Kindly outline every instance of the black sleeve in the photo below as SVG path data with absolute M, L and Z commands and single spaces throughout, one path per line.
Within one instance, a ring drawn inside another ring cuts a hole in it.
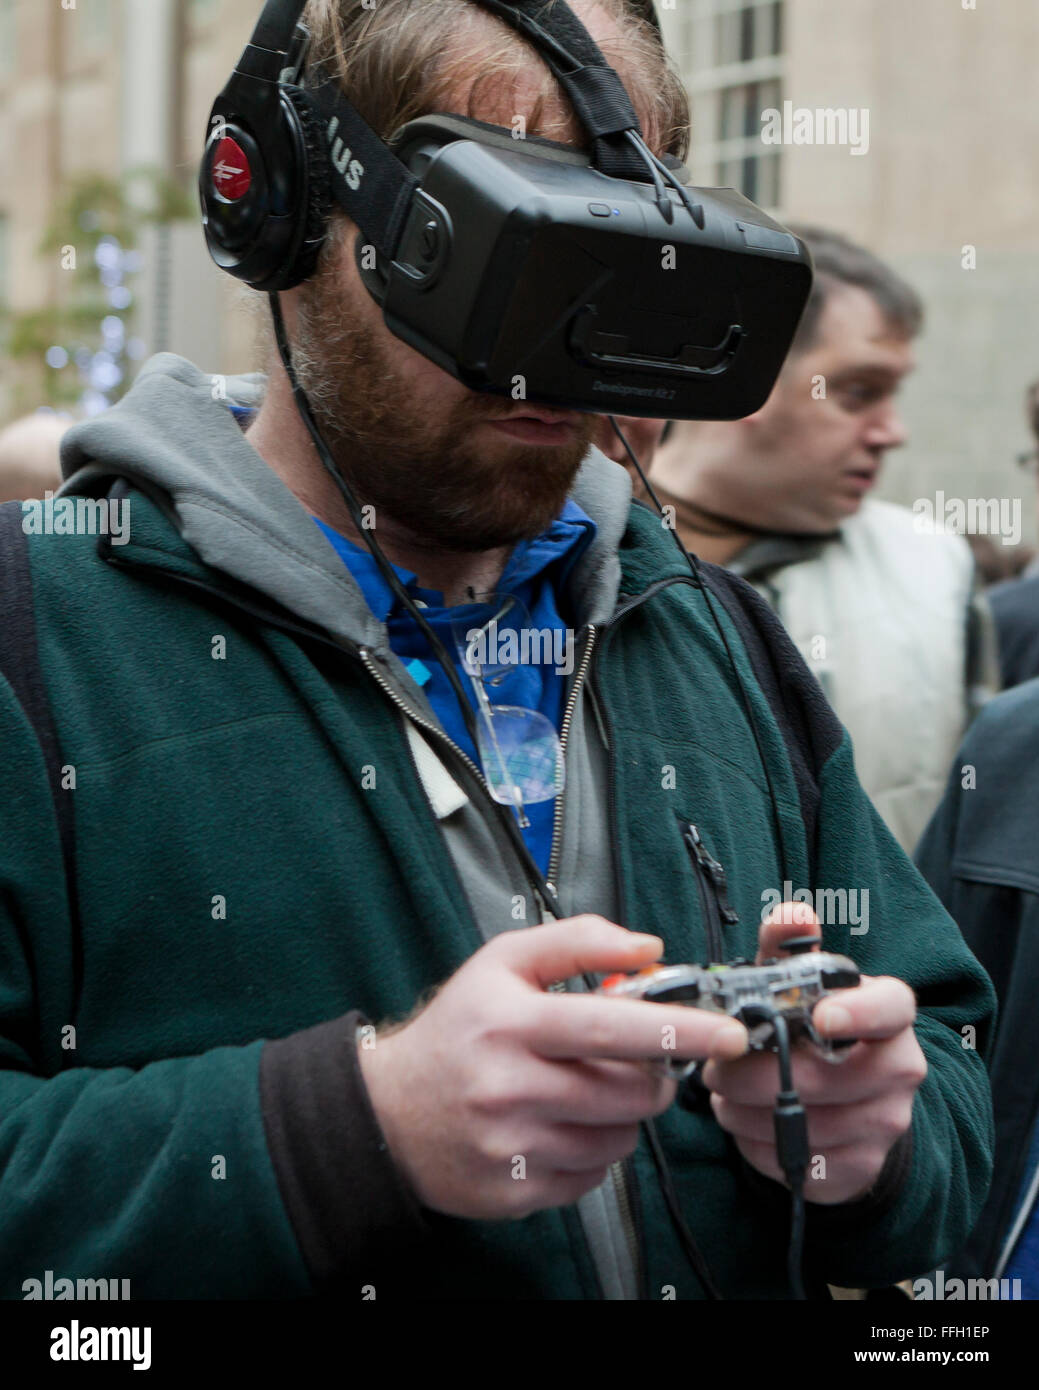
M 260 1067 L 261 1102 L 268 1145 L 283 1199 L 315 1283 L 320 1286 L 351 1271 L 363 1282 L 375 1282 L 376 1274 L 393 1256 L 425 1241 L 430 1232 L 416 1196 L 395 1164 L 373 1109 L 360 1066 L 356 1030 L 368 1021 L 359 1013 L 353 1012 L 264 1045 Z

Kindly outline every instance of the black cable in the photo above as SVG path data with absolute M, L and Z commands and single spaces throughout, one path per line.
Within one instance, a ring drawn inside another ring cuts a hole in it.
M 786 843 L 778 810 L 777 797 L 768 762 L 764 753 L 756 720 L 728 639 L 717 613 L 713 599 L 700 571 L 697 559 L 685 546 L 676 528 L 666 526 L 704 596 L 715 627 L 722 641 L 735 676 L 742 704 L 754 741 L 768 790 L 774 830 L 783 872 L 783 881 L 792 879 L 786 853 Z M 664 509 L 615 418 L 612 414 L 609 419 L 644 487 L 663 519 L 667 520 Z
M 384 579 L 423 633 L 432 651 L 448 677 L 458 701 L 466 727 L 473 744 L 477 745 L 475 716 L 455 668 L 438 636 L 430 625 L 386 558 L 374 535 L 374 530 L 364 526 L 361 508 L 351 488 L 333 462 L 312 415 L 309 402 L 298 379 L 292 360 L 278 293 L 270 292 L 269 297 L 278 349 L 300 414 L 317 450 L 322 463 L 342 495 L 356 530 L 366 542 Z
M 664 510 L 647 476 L 643 471 L 641 466 L 619 426 L 615 417 L 611 414 L 608 418 L 613 429 L 622 444 L 644 487 L 648 493 L 661 516 L 664 516 Z
M 292 390 L 295 403 L 323 464 L 342 495 L 356 530 L 368 546 L 386 582 L 424 634 L 432 652 L 451 684 L 473 745 L 478 747 L 474 714 L 454 665 L 442 643 L 384 555 L 372 530 L 364 526 L 359 504 L 351 488 L 334 464 L 312 414 L 309 402 L 295 372 L 278 294 L 272 291 L 269 296 L 278 351 Z M 514 809 L 496 801 L 501 810 L 500 819 L 512 844 L 550 914 L 558 920 L 564 918 L 564 913 L 528 847 L 517 822 Z
M 672 1176 L 654 1123 L 652 1119 L 641 1122 L 641 1127 L 645 1135 L 656 1170 L 658 1181 L 674 1227 L 687 1257 L 710 1300 L 722 1300 L 722 1295 L 715 1284 L 705 1260 L 684 1218 L 674 1186 Z
M 671 223 L 674 218 L 674 207 L 666 192 L 660 171 L 667 168 L 657 160 L 643 140 L 634 130 L 625 130 L 624 136 L 643 160 L 651 176 L 655 190 L 657 207 L 666 222 Z
M 772 1021 L 776 1036 L 781 1088 L 777 1095 L 774 1119 L 777 1153 L 791 1190 L 791 1224 L 787 1263 L 788 1277 L 794 1300 L 806 1300 L 802 1271 L 806 1216 L 804 1184 L 809 1158 L 806 1115 L 793 1084 L 788 1026 L 781 1013 L 773 1012 Z M 772 779 L 759 736 L 756 721 L 727 638 L 695 558 L 685 547 L 676 529 L 667 527 L 704 595 L 715 626 L 720 635 L 731 664 L 768 787 L 778 849 L 787 878 L 785 846 Z M 649 1140 L 660 1182 L 674 1224 L 690 1260 L 706 1288 L 715 1290 L 710 1296 L 720 1298 L 679 1209 L 662 1149 L 653 1132 Z M 646 491 L 663 518 L 664 509 L 614 416 L 609 419 Z M 652 1129 L 651 1123 L 646 1126 L 648 1135 Z
M 777 1095 L 774 1113 L 774 1127 L 778 1160 L 791 1189 L 791 1224 L 787 1262 L 788 1275 L 793 1298 L 800 1301 L 807 1298 L 803 1281 L 803 1253 L 806 1217 L 804 1186 L 810 1156 L 806 1114 L 793 1083 L 790 1040 L 788 1024 L 782 1013 L 775 1011 L 771 1017 L 779 1063 L 780 1089 Z
M 802 1183 L 800 1187 L 792 1190 L 791 1205 L 791 1229 L 789 1241 L 787 1268 L 792 1295 L 795 1300 L 806 1301 L 807 1297 L 803 1281 L 803 1255 L 806 1215 L 806 1202 Z
M 659 159 L 659 157 L 646 147 L 648 155 L 660 172 L 676 190 L 681 200 L 698 226 L 703 226 L 702 211 L 699 216 L 697 206 L 693 203 L 686 186 L 677 177 L 676 173 Z
M 662 179 L 666 179 L 677 192 L 681 201 L 699 228 L 703 226 L 702 210 L 693 203 L 687 188 L 677 177 L 676 173 L 653 152 L 639 133 L 633 130 L 626 130 L 624 135 L 646 164 L 654 184 L 658 209 L 669 224 L 673 221 L 674 210 L 673 205 L 664 188 Z

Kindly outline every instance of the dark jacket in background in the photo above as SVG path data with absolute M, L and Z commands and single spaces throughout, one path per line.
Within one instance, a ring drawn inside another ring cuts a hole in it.
M 971 727 L 952 771 L 946 794 L 923 838 L 917 854 L 917 864 L 960 926 L 968 945 L 994 981 L 999 1003 L 998 1026 L 987 1052 L 994 1102 L 996 1149 L 994 1182 L 980 1219 L 954 1270 L 961 1277 L 995 1277 L 1005 1262 L 1003 1246 L 1018 1217 L 1031 1137 L 1039 1108 L 1039 1010 L 1035 1004 L 1039 981 L 1039 680 L 1033 680 L 991 701 Z
M 997 630 L 1003 685 L 1008 688 L 1039 676 L 1039 573 L 1028 577 L 1011 580 L 993 587 L 987 594 Z

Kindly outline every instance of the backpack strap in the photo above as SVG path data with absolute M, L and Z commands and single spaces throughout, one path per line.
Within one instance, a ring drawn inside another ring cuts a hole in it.
M 82 946 L 76 885 L 73 804 L 69 792 L 62 788 L 62 755 L 38 657 L 33 590 L 26 537 L 22 525 L 24 515 L 20 501 L 0 504 L 0 675 L 7 680 L 36 735 L 46 767 L 60 837 L 75 956 L 74 965 L 74 1001 L 78 1005 L 82 975 Z
M 698 562 L 705 586 L 720 601 L 739 634 L 755 676 L 777 721 L 790 761 L 800 801 L 805 829 L 811 884 L 814 888 L 817 869 L 817 828 L 821 790 L 819 780 L 825 763 L 841 743 L 845 732 L 819 684 L 773 610 L 750 584 L 725 569 L 703 561 Z

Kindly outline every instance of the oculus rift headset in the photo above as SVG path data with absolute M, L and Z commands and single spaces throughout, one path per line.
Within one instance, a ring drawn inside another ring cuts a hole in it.
M 360 274 L 391 332 L 473 390 L 524 398 L 572 410 L 676 419 L 736 419 L 751 413 L 768 399 L 811 289 L 811 261 L 803 243 L 732 188 L 690 188 L 686 169 L 670 154 L 661 161 L 646 147 L 627 90 L 576 16 L 562 0 L 475 0 L 527 38 L 553 72 L 591 140 L 591 153 L 458 115 L 436 114 L 409 121 L 384 143 L 363 119 L 335 82 L 305 71 L 310 35 L 300 19 L 306 0 L 267 0 L 251 40 L 214 106 L 199 178 L 203 221 L 210 255 L 221 268 L 260 291 L 287 290 L 312 276 L 336 204 L 361 228 L 354 248 Z

